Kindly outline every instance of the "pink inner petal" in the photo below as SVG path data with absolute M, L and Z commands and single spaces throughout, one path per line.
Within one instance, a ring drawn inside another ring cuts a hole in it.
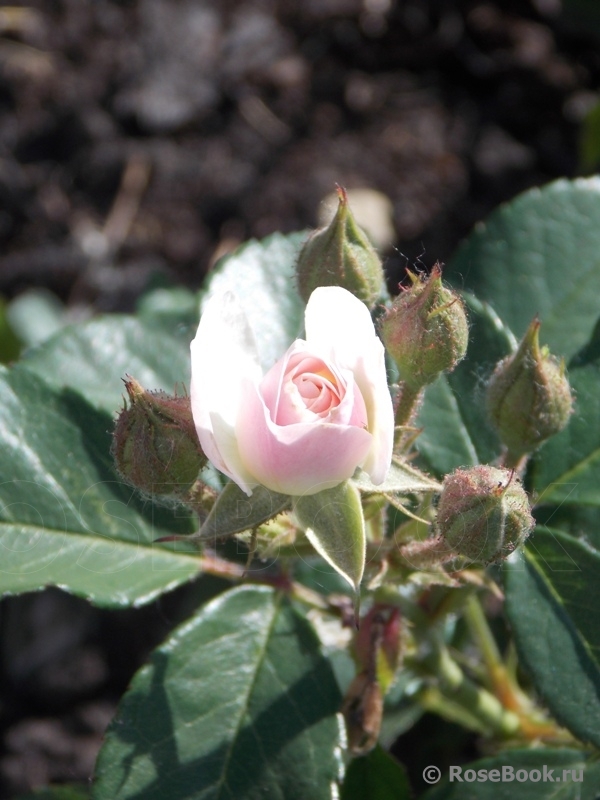
M 300 395 L 305 404 L 307 409 L 322 417 L 327 415 L 331 409 L 337 407 L 343 398 L 343 393 L 338 386 L 320 375 L 310 374 L 302 374 L 301 376 L 294 379 L 294 383 L 297 387 Z
M 247 395 L 238 421 L 237 432 L 241 457 L 258 481 L 274 491 L 292 495 L 310 494 L 330 488 L 351 477 L 356 467 L 362 464 L 371 446 L 372 436 L 366 429 L 352 425 L 337 425 L 317 419 L 317 421 L 280 426 L 274 423 L 256 387 L 247 383 Z
M 336 425 L 350 425 L 368 430 L 368 414 L 364 400 L 351 372 L 346 369 L 340 369 L 337 364 L 307 352 L 306 342 L 298 339 L 265 376 L 260 386 L 260 391 L 272 422 L 279 426 L 285 426 L 301 423 L 329 422 Z

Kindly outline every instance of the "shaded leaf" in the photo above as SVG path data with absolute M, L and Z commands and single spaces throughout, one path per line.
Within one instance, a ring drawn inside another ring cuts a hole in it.
M 470 338 L 466 357 L 451 374 L 442 376 L 425 390 L 424 400 L 417 419 L 417 427 L 424 427 L 415 444 L 425 462 L 435 473 L 441 476 L 461 466 L 466 466 L 493 461 L 501 449 L 499 439 L 488 421 L 485 406 L 485 381 L 493 371 L 496 362 L 512 351 L 516 344 L 514 336 L 503 324 L 491 306 L 478 300 L 467 293 L 464 297 L 468 310 L 470 327 Z
M 101 605 L 120 606 L 145 603 L 196 575 L 200 563 L 189 544 L 181 543 L 179 552 L 152 545 L 154 538 L 171 533 L 186 533 L 193 530 L 193 521 L 183 508 L 159 509 L 139 499 L 135 490 L 125 485 L 115 473 L 109 452 L 111 417 L 88 404 L 81 396 L 69 390 L 57 393 L 26 369 L 0 370 L 0 546 L 3 552 L 0 564 L 0 593 L 14 593 L 41 589 L 48 585 L 56 585 Z
M 587 111 L 580 129 L 579 140 L 579 171 L 586 173 L 590 173 L 596 171 L 600 166 L 600 104 L 596 103 Z M 593 9 L 596 3 L 589 2 L 590 9 Z M 565 5 L 570 6 L 569 1 Z M 596 24 L 598 24 L 598 18 L 596 18 Z
M 558 506 L 539 506 L 535 508 L 535 516 L 538 524 L 560 530 L 576 538 L 581 538 L 588 541 L 596 549 L 600 550 L 600 506 L 569 505 L 564 503 Z
M 596 362 L 600 361 L 600 319 L 596 322 L 589 341 L 579 352 L 575 354 L 569 363 L 569 369 L 581 367 Z
M 98 760 L 94 800 L 200 800 L 219 799 L 246 800 L 271 797 L 283 800 L 329 799 L 340 769 L 339 753 L 341 733 L 336 715 L 341 699 L 331 668 L 321 654 L 315 632 L 283 596 L 265 588 L 240 587 L 218 597 L 175 631 L 134 679 L 109 730 Z
M 66 328 L 41 345 L 27 352 L 19 365 L 36 373 L 52 386 L 58 389 L 69 387 L 81 394 L 94 406 L 111 412 L 122 406 L 123 390 L 122 378 L 127 374 L 133 375 L 146 389 L 162 389 L 172 394 L 176 387 L 189 386 L 190 369 L 189 342 L 195 333 L 193 325 L 186 329 L 177 328 L 172 336 L 151 322 L 145 323 L 132 317 L 114 315 L 102 317 Z
M 412 795 L 406 774 L 401 765 L 379 745 L 368 754 L 353 760 L 348 767 L 341 794 L 341 800 L 395 800 L 410 800 Z
M 493 212 L 485 222 L 479 224 L 451 260 L 448 270 L 460 277 L 461 284 L 482 300 L 491 302 L 502 319 L 518 337 L 522 336 L 534 316 L 539 315 L 542 325 L 540 338 L 555 354 L 570 356 L 583 346 L 598 315 L 598 297 L 600 293 L 600 226 L 594 223 L 600 215 L 600 177 L 586 179 L 558 180 L 542 188 L 531 189 Z
M 229 482 L 219 496 L 206 520 L 198 533 L 193 538 L 208 542 L 217 540 L 239 532 L 250 530 L 271 519 L 286 509 L 291 507 L 291 502 L 288 496 L 273 492 L 262 486 L 256 486 L 251 496 L 246 495 L 235 483 Z
M 7 310 L 7 305 L 5 299 L 0 296 L 0 363 L 8 363 L 18 358 L 22 347 L 22 343 L 11 324 Z
M 364 521 L 359 491 L 347 481 L 335 487 L 312 495 L 293 498 L 293 510 L 308 538 L 319 554 L 357 591 L 364 571 L 366 542 Z
M 531 463 L 528 475 L 528 483 L 537 495 L 537 502 L 545 505 L 578 504 L 600 506 L 600 399 L 600 364 L 592 363 L 587 366 L 569 371 L 569 379 L 575 395 L 574 412 L 565 430 L 544 444 Z
M 51 786 L 38 789 L 24 795 L 20 795 L 16 800 L 89 800 L 90 796 L 89 790 L 85 787 L 81 786 L 72 786 L 63 785 L 59 786 Z
M 346 579 L 315 552 L 294 560 L 293 569 L 294 578 L 311 589 L 323 595 L 334 594 L 352 596 L 353 590 Z M 353 668 L 352 677 L 356 674 Z
M 423 404 L 419 412 L 416 425 L 423 429 L 416 443 L 416 447 L 427 466 L 440 477 L 460 466 L 473 465 L 479 463 L 477 451 L 468 426 L 469 416 L 464 416 L 458 400 L 449 384 L 447 376 L 442 375 L 431 385 L 427 387 Z
M 597 611 L 600 606 L 600 552 L 582 540 L 576 539 L 563 532 L 539 526 L 524 549 L 524 557 L 506 562 L 506 611 L 512 627 L 521 659 L 530 674 L 538 691 L 558 721 L 582 740 L 600 746 L 600 622 Z

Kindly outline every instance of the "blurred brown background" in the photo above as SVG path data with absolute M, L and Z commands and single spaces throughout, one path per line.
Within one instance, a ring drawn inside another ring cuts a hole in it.
M 564 9 L 559 0 L 484 2 L 445 0 L 43 0 L 0 9 L 0 291 L 9 298 L 31 284 L 48 287 L 66 302 L 102 310 L 128 309 L 150 282 L 182 282 L 196 287 L 215 256 L 245 238 L 315 226 L 319 203 L 335 184 L 378 189 L 391 199 L 398 251 L 387 254 L 392 286 L 406 263 L 446 261 L 469 228 L 500 202 L 533 185 L 577 172 L 581 165 L 578 138 L 582 122 L 597 103 L 600 51 L 590 20 L 576 13 L 586 0 L 575 0 Z

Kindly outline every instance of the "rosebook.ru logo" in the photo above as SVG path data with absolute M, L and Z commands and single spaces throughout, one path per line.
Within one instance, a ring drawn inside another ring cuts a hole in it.
M 558 783 L 583 782 L 583 768 L 560 769 L 556 768 L 548 768 L 545 764 L 541 768 L 527 769 L 522 768 L 518 769 L 508 765 L 504 765 L 500 768 L 492 769 L 464 769 L 459 766 L 449 766 L 449 782 L 477 782 L 500 782 L 507 783 L 515 781 L 521 783 L 554 782 Z M 428 766 L 423 772 L 423 779 L 430 784 L 437 783 L 442 777 L 441 770 L 434 766 Z

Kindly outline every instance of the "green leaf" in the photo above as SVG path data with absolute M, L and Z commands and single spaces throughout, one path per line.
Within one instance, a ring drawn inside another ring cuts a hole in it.
M 492 302 L 501 319 L 521 338 L 534 315 L 538 314 L 542 323 L 540 338 L 555 354 L 570 356 L 584 344 L 598 315 L 598 297 L 600 293 L 600 227 L 596 222 L 600 215 L 600 177 L 586 179 L 560 180 L 543 187 L 530 190 L 493 212 L 485 222 L 478 225 L 450 262 L 448 270 L 460 277 L 461 283 L 482 300 Z
M 20 353 L 22 345 L 21 341 L 14 330 L 8 317 L 6 301 L 0 295 L 0 363 L 8 363 L 17 359 Z
M 145 323 L 132 317 L 113 315 L 99 318 L 64 329 L 40 346 L 26 353 L 20 364 L 40 376 L 52 386 L 58 389 L 70 387 L 86 398 L 92 405 L 110 412 L 122 406 L 123 388 L 122 379 L 127 374 L 133 375 L 146 389 L 162 389 L 172 394 L 176 386 L 189 385 L 190 367 L 189 343 L 195 332 L 194 326 L 184 329 L 177 327 L 171 335 L 152 322 Z
M 36 345 L 48 339 L 66 325 L 67 321 L 65 308 L 59 299 L 49 291 L 42 289 L 32 289 L 17 296 L 9 305 L 6 311 L 8 322 L 20 341 L 26 346 Z
M 200 311 L 198 294 L 183 287 L 174 287 L 170 288 L 157 288 L 144 294 L 137 303 L 137 315 L 143 322 L 153 325 L 159 325 L 172 334 L 189 336 L 190 332 L 195 332 L 199 321 Z
M 590 173 L 597 170 L 600 166 L 600 104 L 596 103 L 586 114 L 580 129 L 579 138 L 579 171 L 586 173 Z
M 294 579 L 316 592 L 323 595 L 333 594 L 338 595 L 344 595 L 353 598 L 353 590 L 345 577 L 332 567 L 320 556 L 316 552 L 312 554 L 304 554 L 300 557 L 294 559 L 293 570 Z M 350 677 L 354 677 L 355 672 L 354 668 Z
M 351 479 L 359 490 L 370 493 L 401 493 L 405 494 L 441 491 L 441 484 L 408 463 L 393 459 L 385 479 L 380 485 L 373 484 L 367 473 L 361 470 Z
M 183 625 L 153 654 L 150 663 L 136 675 L 109 730 L 99 757 L 93 796 L 95 800 L 259 800 L 268 797 L 290 800 L 329 800 L 340 770 L 341 733 L 336 716 L 341 700 L 329 663 L 321 654 L 315 633 L 284 596 L 267 588 L 242 587 L 219 596 Z
M 450 375 L 443 375 L 433 384 L 426 388 L 423 404 L 417 419 L 417 426 L 424 429 L 415 443 L 426 464 L 438 475 L 444 475 L 458 467 L 490 462 L 499 454 L 501 447 L 498 437 L 488 422 L 485 407 L 485 380 L 492 372 L 497 361 L 511 352 L 516 345 L 515 337 L 503 324 L 491 306 L 481 302 L 467 293 L 464 297 L 468 309 L 470 328 L 470 339 L 466 357 Z
M 286 509 L 291 507 L 291 502 L 288 496 L 273 492 L 262 486 L 257 486 L 249 498 L 235 483 L 229 482 L 219 496 L 209 515 L 194 539 L 204 541 L 214 541 L 242 531 L 250 530 L 271 519 Z
M 228 291 L 234 292 L 242 305 L 254 334 L 263 368 L 268 370 L 285 352 L 302 331 L 304 318 L 304 304 L 297 292 L 296 286 L 295 265 L 300 248 L 306 238 L 306 232 L 288 235 L 274 234 L 261 241 L 253 240 L 243 245 L 232 254 L 223 258 L 209 276 L 206 292 L 202 296 L 202 308 L 213 294 Z
M 558 506 L 536 506 L 535 511 L 536 522 L 540 525 L 560 530 L 574 537 L 586 540 L 596 549 L 600 549 L 600 506 L 569 505 L 565 503 Z
M 422 795 L 423 800 L 596 800 L 600 783 L 600 765 L 584 753 L 573 749 L 536 748 L 507 750 L 496 755 L 461 766 L 461 782 L 455 772 L 453 782 L 448 774 L 443 776 L 444 782 Z M 488 778 L 491 770 L 499 771 L 492 774 L 493 781 Z M 515 778 L 519 771 L 526 771 L 520 773 L 520 779 Z M 504 768 L 506 780 L 502 780 Z M 529 777 L 534 769 L 533 780 Z M 473 771 L 465 776 L 468 769 Z
M 465 399 L 456 397 L 446 375 L 442 375 L 431 385 L 427 387 L 423 403 L 417 418 L 416 427 L 423 429 L 416 442 L 417 449 L 428 468 L 441 477 L 460 466 L 474 465 L 480 462 L 469 426 L 470 415 L 463 413 L 459 401 Z
M 536 688 L 558 721 L 582 740 L 600 746 L 600 623 L 597 612 L 600 605 L 600 552 L 582 540 L 576 539 L 563 532 L 538 526 L 524 550 L 524 559 L 510 560 L 506 563 L 506 611 L 511 624 L 522 662 L 530 673 Z
M 589 364 L 600 361 L 600 317 L 596 322 L 589 341 L 579 352 L 575 354 L 569 363 L 569 369 L 572 369 L 588 365 Z
M 583 504 L 600 507 L 600 399 L 600 364 L 592 363 L 587 366 L 569 371 L 569 379 L 575 395 L 575 405 L 574 412 L 565 430 L 545 443 L 535 457 L 529 469 L 528 482 L 537 495 L 537 502 L 546 505 L 568 505 Z
M 178 551 L 152 545 L 153 540 L 168 533 L 188 533 L 194 528 L 189 513 L 181 508 L 160 509 L 138 498 L 135 490 L 123 484 L 114 471 L 109 451 L 111 422 L 109 415 L 93 407 L 72 390 L 54 391 L 27 369 L 0 370 L 0 546 L 3 550 L 0 565 L 0 593 L 26 592 L 52 584 L 104 606 L 125 606 L 149 602 L 163 592 L 196 576 L 200 563 L 189 544 L 181 543 Z
M 293 509 L 310 542 L 320 555 L 357 591 L 364 572 L 366 545 L 364 521 L 359 491 L 351 482 L 347 481 L 335 487 L 312 495 L 293 498 Z
M 375 749 L 368 754 L 352 761 L 348 767 L 341 794 L 341 800 L 410 800 L 412 796 L 406 773 L 400 764 L 378 745 Z
M 21 795 L 15 800 L 89 800 L 90 794 L 87 787 L 62 785 L 60 786 L 50 786 L 35 790 L 25 795 Z

